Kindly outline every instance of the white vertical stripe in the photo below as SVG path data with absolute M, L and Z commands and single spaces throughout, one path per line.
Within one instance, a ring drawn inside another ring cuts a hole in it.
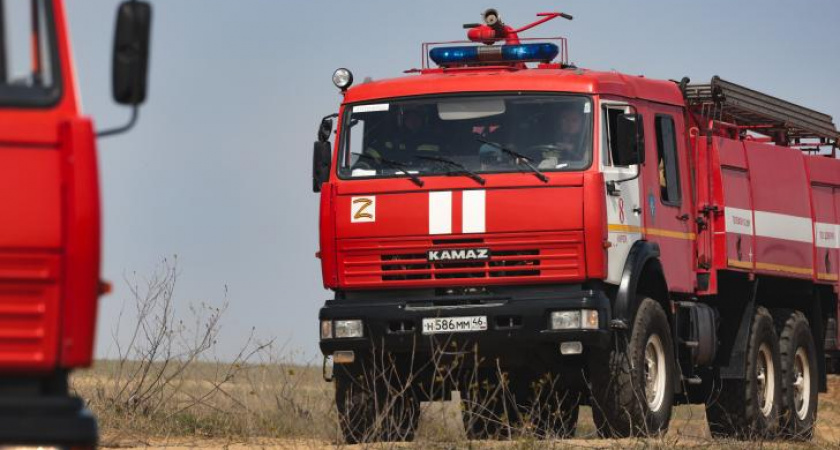
M 429 192 L 429 234 L 451 234 L 452 230 L 452 191 Z
M 824 223 L 815 223 L 816 246 L 820 248 L 840 249 L 840 225 Z
M 788 240 L 812 244 L 814 242 L 813 235 L 813 222 L 810 218 L 760 211 L 755 211 L 755 222 L 754 227 L 756 236 Z
M 485 196 L 486 191 L 482 190 L 469 190 L 463 192 L 462 225 L 463 233 L 485 233 L 485 220 L 486 216 L 485 209 Z

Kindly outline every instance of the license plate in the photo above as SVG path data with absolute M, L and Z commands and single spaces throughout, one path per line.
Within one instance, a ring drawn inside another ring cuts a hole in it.
M 487 330 L 487 316 L 470 316 L 468 317 L 429 318 L 423 319 L 422 324 L 422 334 L 452 333 L 483 331 Z

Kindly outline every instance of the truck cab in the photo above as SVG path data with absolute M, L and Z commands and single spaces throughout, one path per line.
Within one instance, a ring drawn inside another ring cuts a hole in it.
M 82 111 L 63 0 L 0 0 L 0 440 L 3 444 L 93 447 L 97 439 L 96 422 L 79 399 L 68 394 L 67 377 L 71 370 L 91 365 L 98 297 L 105 292 L 106 284 L 100 281 L 100 198 L 95 138 L 127 130 L 130 126 L 96 132 L 92 122 Z M 150 9 L 144 1 L 120 5 L 114 55 L 114 100 L 136 108 L 144 101 Z

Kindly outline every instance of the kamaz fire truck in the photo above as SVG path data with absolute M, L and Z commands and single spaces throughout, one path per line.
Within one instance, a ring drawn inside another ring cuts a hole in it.
M 335 293 L 320 310 L 320 341 L 327 377 L 335 380 L 337 410 L 347 442 L 412 439 L 420 400 L 448 399 L 458 390 L 468 438 L 496 438 L 527 429 L 542 437 L 568 437 L 575 432 L 579 405 L 589 404 L 600 436 L 616 437 L 665 433 L 675 404 L 704 404 L 713 436 L 811 439 L 816 418 L 818 393 L 826 391 L 826 357 L 837 351 L 838 277 L 840 273 L 840 164 L 836 158 L 839 134 L 830 116 L 715 77 L 705 85 L 582 69 L 568 63 L 566 39 L 520 39 L 519 33 L 566 13 L 542 13 L 538 21 L 517 30 L 503 23 L 495 10 L 486 11 L 483 24 L 467 24 L 469 41 L 423 44 L 424 65 L 404 77 L 352 85 L 352 72 L 339 68 L 332 79 L 344 95 L 340 111 L 322 121 L 314 151 L 314 190 L 320 193 L 320 257 L 324 285 Z
M 130 129 L 137 119 L 137 108 L 145 99 L 151 8 L 146 2 L 126 1 L 118 9 L 113 59 L 113 95 L 117 103 L 133 106 L 132 120 L 125 126 L 95 132 L 91 120 L 82 114 L 63 0 L 0 0 L 0 448 L 93 448 L 97 442 L 96 422 L 81 400 L 68 393 L 68 375 L 71 370 L 91 365 L 98 296 L 107 290 L 107 283 L 100 282 L 100 204 L 95 137 L 113 135 Z

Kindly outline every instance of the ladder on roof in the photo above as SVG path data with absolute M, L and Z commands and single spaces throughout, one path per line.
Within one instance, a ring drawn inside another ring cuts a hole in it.
M 715 75 L 709 84 L 688 84 L 685 88 L 685 96 L 689 107 L 706 118 L 732 124 L 746 130 L 752 130 L 770 136 L 784 136 L 785 142 L 797 145 L 804 139 L 819 141 L 808 145 L 839 147 L 840 135 L 831 116 L 724 80 Z

